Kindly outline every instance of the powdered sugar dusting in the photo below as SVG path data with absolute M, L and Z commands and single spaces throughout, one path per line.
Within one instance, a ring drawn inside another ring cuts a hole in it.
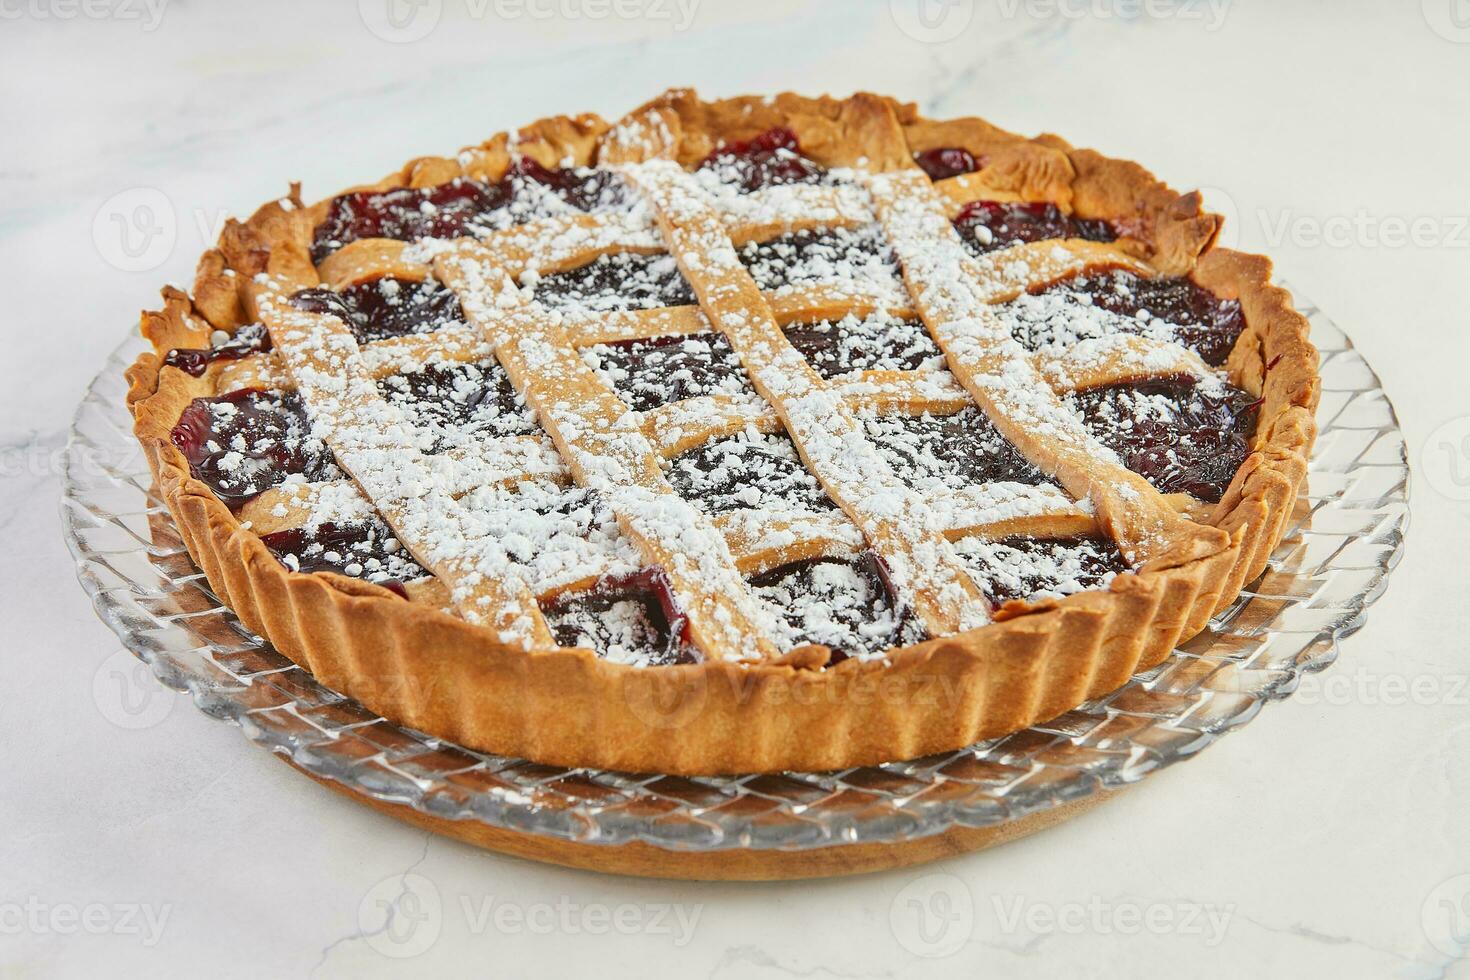
M 986 606 L 975 597 L 942 530 L 919 498 L 899 478 L 863 434 L 861 427 L 840 394 L 827 388 L 761 309 L 764 305 L 722 227 L 713 218 L 697 182 L 667 161 L 656 161 L 628 168 L 634 182 L 648 193 L 672 230 L 672 249 L 690 274 L 708 285 L 701 304 L 740 355 L 758 390 L 777 407 L 805 462 L 882 555 L 896 588 L 942 631 L 983 623 L 987 618 Z
M 284 364 L 310 412 L 313 439 L 327 441 L 352 481 L 288 482 L 273 490 L 271 516 L 307 530 L 371 524 L 380 511 L 406 549 L 397 571 L 412 572 L 409 552 L 444 581 L 459 612 L 521 648 L 547 644 L 547 626 L 532 598 L 665 567 L 702 643 L 737 661 L 812 642 L 864 658 L 920 638 L 984 624 L 990 601 L 1052 598 L 1103 586 L 1126 564 L 1109 543 L 1084 539 L 985 539 L 989 528 L 1036 527 L 1074 535 L 1094 518 L 1093 496 L 1076 502 L 966 404 L 974 394 L 1007 433 L 1110 468 L 1121 465 L 1059 394 L 1133 378 L 1189 377 L 1204 394 L 1224 391 L 1223 377 L 1180 342 L 1196 324 L 1105 309 L 1066 284 L 1030 293 L 1039 281 L 1082 270 L 1101 247 L 1045 242 L 970 257 L 922 174 L 824 170 L 776 144 L 758 190 L 745 163 L 717 155 L 693 175 L 667 160 L 562 174 L 566 188 L 517 177 L 511 202 L 476 217 L 466 229 L 484 244 L 429 235 L 403 248 L 399 265 L 429 264 L 462 304 L 469 326 L 451 320 L 380 340 L 368 322 L 360 345 L 336 318 L 292 309 L 267 287 L 260 307 L 278 351 L 259 360 Z M 547 607 L 555 636 L 622 663 L 661 663 L 646 603 L 613 595 L 590 624 L 586 607 Z M 652 156 L 675 142 L 656 113 L 619 128 L 612 143 Z M 775 555 L 816 546 L 821 557 L 742 580 L 735 555 Z M 379 581 L 392 574 L 315 544 L 306 557 Z M 1139 393 L 1128 421 L 1171 423 L 1169 399 Z M 776 328 L 762 291 L 784 310 L 851 308 Z M 1141 481 L 1108 486 L 1103 497 L 1147 507 L 1154 499 Z M 1149 547 L 1147 527 L 1124 550 L 1142 557 Z M 928 326 L 904 318 L 911 304 L 923 309 Z M 570 337 L 610 338 L 575 350 Z M 857 559 L 867 547 L 879 556 L 872 568 Z

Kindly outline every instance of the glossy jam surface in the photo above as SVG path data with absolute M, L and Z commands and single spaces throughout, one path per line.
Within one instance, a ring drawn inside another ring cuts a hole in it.
M 743 433 L 736 436 L 713 440 L 672 459 L 667 476 L 677 492 L 706 513 L 713 514 L 744 508 L 763 508 L 784 512 L 829 510 L 835 506 L 802 463 L 795 446 L 788 436 Z
M 398 188 L 384 191 L 361 191 L 341 195 L 332 201 L 326 217 L 315 229 L 311 259 L 317 263 L 342 246 L 361 239 L 378 238 L 411 241 L 424 237 L 453 238 L 469 234 L 476 219 L 507 206 L 512 195 L 507 183 L 489 184 L 467 179 L 456 179 L 429 189 Z
M 380 379 L 377 386 L 385 398 L 405 411 L 413 422 L 430 435 L 431 443 L 421 448 L 432 451 L 465 446 L 484 439 L 535 433 L 539 431 L 531 416 L 517 397 L 503 368 L 493 360 L 479 363 L 459 364 L 430 364 L 418 370 Z
M 1124 270 L 1112 270 L 1078 276 L 1059 286 L 1088 297 L 1095 306 L 1124 316 L 1165 321 L 1176 341 L 1193 350 L 1208 364 L 1219 367 L 1225 363 L 1245 325 L 1240 301 L 1221 298 L 1189 279 L 1181 277 L 1145 278 Z
M 696 301 L 692 289 L 684 278 L 672 256 L 665 254 L 644 255 L 626 252 L 602 256 L 578 268 L 541 277 L 535 282 L 534 299 L 549 308 L 584 316 L 610 311 L 691 305 Z
M 705 395 L 755 395 L 744 369 L 724 334 L 700 333 L 594 345 L 582 351 L 584 358 L 598 370 L 620 396 L 636 411 L 647 411 L 665 404 Z
M 971 568 L 972 576 L 990 601 L 997 606 L 1014 599 L 1031 601 L 1062 596 L 1103 586 L 1116 574 L 1127 570 L 1126 562 L 1112 541 L 1088 537 L 1043 539 L 1027 536 L 1015 536 L 992 541 L 975 538 L 963 539 L 955 545 L 959 555 Z
M 932 180 L 942 180 L 980 170 L 981 162 L 966 149 L 955 147 L 936 148 L 914 154 L 914 160 Z
M 868 436 L 902 478 L 918 489 L 934 492 L 993 482 L 1011 482 L 1033 485 L 1050 482 L 1047 477 L 1002 436 L 984 413 L 976 407 L 968 407 L 950 415 L 884 415 L 864 421 Z
M 1183 492 L 1210 503 L 1218 501 L 1249 452 L 1249 441 L 1257 419 L 1259 402 L 1247 393 L 1220 382 L 1199 385 L 1191 378 L 1174 378 L 1107 386 L 1077 393 L 1067 398 L 1100 442 L 1119 453 L 1125 465 L 1164 493 Z
M 176 349 L 169 351 L 164 360 L 165 365 L 177 368 L 195 377 L 202 377 L 210 365 L 221 361 L 236 360 L 272 349 L 271 339 L 263 324 L 252 323 L 241 326 L 229 340 L 214 347 L 202 349 Z
M 788 645 L 822 644 L 833 650 L 829 665 L 854 656 L 877 654 L 891 647 L 908 645 L 924 639 L 923 629 L 896 597 L 881 561 L 870 551 L 854 559 L 817 559 L 792 562 L 753 577 L 748 581 L 754 593 L 778 608 L 790 631 Z
M 421 238 L 452 238 L 480 234 L 551 212 L 550 208 L 540 206 L 548 195 L 575 209 L 585 211 L 622 206 L 627 191 L 620 177 L 610 172 L 568 168 L 551 171 L 528 159 L 519 160 L 503 180 L 493 183 L 460 178 L 431 188 L 397 188 L 384 191 L 359 191 L 334 198 L 324 219 L 315 230 L 311 259 L 317 263 L 342 246 L 361 239 L 378 238 L 411 241 Z
M 389 528 L 380 519 L 345 523 L 325 523 L 311 529 L 297 528 L 262 535 L 261 539 L 288 569 L 305 573 L 327 571 L 375 582 L 401 591 L 402 584 L 422 578 L 428 574 L 399 543 Z
M 1208 365 L 1223 366 L 1245 326 L 1239 302 L 1220 298 L 1187 278 L 1145 278 L 1120 269 L 1103 269 L 1063 279 L 993 307 L 1019 344 L 1032 351 L 1051 346 L 1064 347 L 1114 334 L 1138 335 L 1160 342 L 1175 342 L 1196 352 Z
M 865 317 L 847 316 L 839 320 L 787 325 L 783 330 L 787 338 L 821 376 L 831 378 L 852 372 L 871 370 L 910 371 L 922 368 L 936 368 L 942 365 L 942 355 L 921 322 L 876 314 Z
M 551 170 L 528 158 L 521 158 L 516 164 L 509 179 L 514 189 L 532 185 L 545 191 L 576 210 L 588 212 L 617 208 L 627 203 L 629 196 L 628 187 L 622 177 L 613 171 L 578 168 L 562 168 Z
M 239 506 L 294 474 L 310 482 L 342 478 L 327 446 L 311 436 L 311 426 L 296 394 L 283 394 L 245 388 L 220 397 L 195 399 L 186 407 L 170 438 L 186 459 L 193 474 L 229 506 Z
M 679 611 L 667 575 L 660 569 L 644 569 L 633 575 L 605 578 L 591 589 L 566 594 L 542 605 L 542 611 L 558 645 L 590 647 L 604 658 L 620 662 L 635 662 L 656 666 L 696 662 L 697 652 L 688 642 L 688 621 Z
M 453 291 L 434 281 L 416 282 L 387 277 L 373 281 L 356 284 L 339 291 L 321 286 L 299 291 L 291 299 L 292 304 L 303 311 L 337 316 L 344 321 L 360 344 L 413 334 L 422 334 L 466 323 L 459 302 Z
M 788 234 L 762 242 L 747 243 L 739 251 L 740 259 L 761 289 L 768 290 L 842 280 L 866 284 L 891 283 L 897 287 L 898 266 L 892 250 L 875 226 L 857 229 L 810 230 Z
M 976 201 L 965 206 L 953 222 L 966 246 L 974 253 L 981 254 L 1019 244 L 1055 239 L 1076 238 L 1102 242 L 1114 241 L 1117 235 L 1107 221 L 1075 218 L 1063 213 L 1051 203 Z
M 825 168 L 803 155 L 796 134 L 788 129 L 775 127 L 749 140 L 731 143 L 712 152 L 700 165 L 699 169 L 717 173 L 723 182 L 735 184 L 747 194 L 772 185 L 822 182 L 826 176 Z
M 1220 298 L 1187 278 L 1145 278 L 1121 269 L 1093 271 L 1064 279 L 993 307 L 1000 319 L 1010 327 L 1013 338 L 1030 351 L 1049 346 L 1064 347 L 1114 334 L 1140 335 L 1159 342 L 1178 343 L 1196 352 L 1206 363 L 1218 367 L 1224 364 L 1245 326 L 1239 302 Z

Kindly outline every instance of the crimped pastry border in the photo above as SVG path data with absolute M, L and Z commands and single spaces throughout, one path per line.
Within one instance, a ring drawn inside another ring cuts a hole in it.
M 721 140 L 739 140 L 778 125 L 790 126 L 818 162 L 849 163 L 862 148 L 862 122 L 878 107 L 897 116 L 911 149 L 964 145 L 1029 200 L 1049 200 L 1081 216 L 1124 216 L 1128 247 L 1166 272 L 1189 273 L 1204 286 L 1242 303 L 1247 325 L 1227 364 L 1232 381 L 1263 398 L 1253 450 L 1207 521 L 1231 534 L 1227 549 L 1175 567 L 1119 576 L 1109 588 L 1038 603 L 1009 602 L 989 626 L 895 651 L 888 663 L 850 660 L 820 672 L 782 664 L 739 665 L 722 662 L 659 668 L 619 666 L 580 650 L 507 650 L 489 631 L 366 582 L 329 573 L 293 574 L 190 471 L 168 437 L 183 408 L 204 383 L 161 365 L 162 354 L 173 347 L 204 346 L 211 329 L 231 329 L 253 318 L 248 278 L 260 272 L 311 267 L 305 245 L 327 202 L 305 208 L 296 193 L 225 229 L 219 248 L 202 257 L 193 297 L 167 288 L 163 311 L 143 314 L 143 332 L 156 346 L 130 367 L 128 404 L 157 485 L 191 554 L 242 622 L 324 683 L 393 720 L 473 748 L 559 765 L 689 774 L 844 768 L 945 751 L 1042 722 L 1123 684 L 1134 673 L 1157 665 L 1259 574 L 1282 535 L 1307 470 L 1318 390 L 1315 350 L 1287 292 L 1270 285 L 1270 260 L 1212 247 L 1220 219 L 1200 211 L 1198 194 L 1177 195 L 1135 164 L 1072 148 L 1054 136 L 1026 140 L 976 119 L 927 121 L 911 106 L 864 94 L 845 100 L 788 95 L 707 102 L 677 89 L 644 106 L 617 125 L 642 125 L 655 116 L 676 141 L 680 162 L 697 162 Z M 515 150 L 550 166 L 567 157 L 590 164 L 608 124 L 592 116 L 542 120 L 516 134 Z M 502 134 L 453 158 L 419 158 L 371 187 L 428 186 L 462 175 L 499 177 L 508 165 L 511 138 Z

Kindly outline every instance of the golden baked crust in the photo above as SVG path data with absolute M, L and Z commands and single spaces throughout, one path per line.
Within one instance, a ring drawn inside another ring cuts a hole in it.
M 262 318 L 283 288 L 347 284 L 384 273 L 423 278 L 425 269 L 378 239 L 354 243 L 313 265 L 309 242 L 331 199 L 307 207 L 298 191 L 225 228 L 218 247 L 202 256 L 192 296 L 165 288 L 163 309 L 143 314 L 142 332 L 155 346 L 129 369 L 129 406 L 161 495 L 215 591 L 246 624 L 319 679 L 397 722 L 476 748 L 552 764 L 680 773 L 814 770 L 868 764 L 947 750 L 1047 720 L 1159 663 L 1261 572 L 1292 511 L 1312 443 L 1318 388 L 1315 351 L 1287 293 L 1271 285 L 1269 260 L 1212 247 L 1221 219 L 1201 211 L 1198 194 L 1177 195 L 1135 164 L 1072 148 L 1054 136 L 1026 140 L 976 119 L 927 121 L 911 105 L 864 93 L 845 99 L 782 96 L 703 102 L 689 90 L 674 90 L 610 125 L 593 116 L 550 118 L 447 158 L 417 158 L 369 188 L 428 187 L 462 176 L 498 181 L 511 164 L 511 149 L 542 164 L 632 164 L 661 156 L 692 166 L 720 145 L 784 126 L 796 132 L 804 152 L 819 163 L 901 174 L 924 149 L 961 146 L 987 161 L 983 170 L 935 185 L 953 206 L 978 198 L 1047 201 L 1078 217 L 1107 217 L 1125 234 L 1097 260 L 1183 276 L 1243 305 L 1246 327 L 1226 365 L 1231 382 L 1263 399 L 1251 452 L 1223 496 L 1196 524 L 1182 520 L 1138 572 L 1116 576 L 1108 588 L 1047 601 L 1006 603 L 989 624 L 893 651 L 888 661 L 850 659 L 821 670 L 823 647 L 747 663 L 713 658 L 699 664 L 651 668 L 622 665 L 540 639 L 527 651 L 429 601 L 408 602 L 383 587 L 340 575 L 290 573 L 226 505 L 194 477 L 169 435 L 190 400 L 253 383 L 290 384 L 276 360 L 254 358 L 196 378 L 161 363 L 167 350 L 208 346 L 210 334 Z M 780 305 L 745 295 L 742 312 L 782 318 Z M 514 264 L 515 242 L 482 245 L 496 262 Z M 452 279 L 453 264 L 440 261 L 434 273 Z M 769 230 L 751 226 L 740 233 L 755 238 Z

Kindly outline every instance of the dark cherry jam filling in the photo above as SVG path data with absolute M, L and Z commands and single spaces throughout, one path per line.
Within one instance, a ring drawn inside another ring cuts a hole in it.
M 1224 364 L 1245 326 L 1242 308 L 1237 300 L 1222 299 L 1188 278 L 1145 278 L 1125 270 L 1118 269 L 1081 274 L 1052 286 L 1090 297 L 1095 306 L 1128 317 L 1135 317 L 1144 310 L 1149 318 L 1164 321 L 1177 342 L 1195 351 L 1206 363 L 1217 367 Z
M 865 427 L 870 439 L 904 480 L 920 489 L 936 482 L 951 489 L 993 482 L 1012 482 L 1035 485 L 1051 482 L 1045 474 L 1025 458 L 996 428 L 982 410 L 972 406 L 948 416 L 919 415 L 915 416 L 889 415 L 867 420 Z
M 739 250 L 740 259 L 761 289 L 772 290 L 791 285 L 831 280 L 866 281 L 890 279 L 896 282 L 899 269 L 891 248 L 874 227 L 856 230 L 839 229 L 796 232 L 765 241 L 748 243 Z
M 198 398 L 185 408 L 170 438 L 188 461 L 192 474 L 230 506 L 236 507 L 284 481 L 288 475 L 300 474 L 309 482 L 341 478 L 328 447 L 310 435 L 310 423 L 297 395 L 243 388 L 217 398 Z
M 324 523 L 313 529 L 295 528 L 263 535 L 261 539 L 286 568 L 305 573 L 328 571 L 370 581 L 388 587 L 407 598 L 403 584 L 423 577 L 428 574 L 397 541 L 389 527 L 375 516 L 369 520 L 344 523 Z
M 693 397 L 717 394 L 754 394 L 749 379 L 738 357 L 722 333 L 695 334 L 616 342 L 594 346 L 584 352 L 609 379 L 615 389 L 635 410 L 640 412 Z
M 326 217 L 315 229 L 312 251 L 313 262 L 318 263 L 338 248 L 360 239 L 381 238 L 410 241 L 425 237 L 452 238 L 465 235 L 476 218 L 506 207 L 512 196 L 509 183 L 489 184 L 467 179 L 456 179 L 432 188 L 397 188 L 384 191 L 361 191 L 341 195 L 332 201 Z
M 431 364 L 414 371 L 379 379 L 378 386 L 386 400 L 404 410 L 420 427 L 433 435 L 433 444 L 423 448 L 433 452 L 483 439 L 528 434 L 538 431 L 529 413 L 516 394 L 504 369 L 492 361 L 464 364 Z
M 421 238 L 453 238 L 473 234 L 534 216 L 534 198 L 538 188 L 583 211 L 621 205 L 627 196 L 622 178 L 610 172 L 573 169 L 549 170 L 528 159 L 518 160 L 504 179 L 494 184 L 461 178 L 430 188 L 396 188 L 384 191 L 362 191 L 341 195 L 332 201 L 325 219 L 315 228 L 311 259 L 318 264 L 333 251 L 358 239 L 379 238 L 412 241 Z M 525 203 L 526 215 L 511 214 Z
M 617 253 L 601 256 L 592 262 L 578 268 L 541 277 L 534 287 L 535 300 L 551 308 L 591 313 L 690 305 L 695 302 L 695 296 L 672 256 L 665 254 L 644 255 L 631 253 Z
M 522 186 L 528 182 L 536 185 L 578 210 L 589 212 L 620 207 L 628 201 L 628 187 L 622 176 L 612 171 L 571 168 L 548 169 L 528 157 L 516 161 L 509 179 L 513 185 Z
M 854 656 L 874 654 L 892 647 L 912 644 L 925 638 L 921 625 L 897 597 L 883 561 L 870 551 L 853 560 L 825 558 L 803 560 L 783 565 L 748 579 L 755 594 L 771 602 L 790 626 L 795 644 L 810 643 L 825 645 L 833 650 L 829 665 Z
M 210 365 L 219 361 L 236 360 L 273 349 L 271 339 L 263 324 L 252 323 L 241 326 L 229 340 L 215 347 L 204 349 L 176 349 L 169 351 L 164 360 L 165 365 L 175 367 L 195 377 L 202 377 Z
M 1242 390 L 1220 383 L 1208 387 L 1186 377 L 1150 380 L 1091 389 L 1069 396 L 1069 400 L 1101 443 L 1118 452 L 1124 464 L 1164 493 L 1185 492 L 1205 502 L 1218 502 L 1239 467 L 1247 457 L 1260 403 Z
M 997 606 L 1013 599 L 1033 600 L 1047 595 L 1066 594 L 1100 587 L 1113 575 L 1127 570 L 1128 566 L 1114 543 L 1105 539 L 1086 537 L 1043 539 L 1027 536 L 1016 536 L 993 541 L 965 539 L 957 543 L 956 549 L 970 567 L 973 578 L 990 601 Z
M 747 194 L 768 186 L 799 183 L 819 183 L 826 179 L 827 170 L 802 154 L 796 134 L 787 128 L 773 128 L 749 140 L 730 143 L 712 152 L 700 163 L 699 170 L 713 170 L 719 174 L 723 182 L 736 184 Z
M 542 606 L 542 611 L 558 645 L 590 647 L 603 656 L 620 661 L 635 660 L 657 666 L 693 663 L 698 660 L 698 652 L 689 642 L 688 621 L 679 608 L 666 573 L 658 568 L 647 568 L 631 575 L 602 578 L 592 589 L 564 594 Z
M 427 333 L 466 323 L 457 297 L 452 290 L 435 281 L 415 282 L 388 277 L 373 281 L 356 284 L 339 291 L 324 287 L 315 287 L 299 291 L 291 299 L 292 304 L 303 311 L 336 316 L 343 320 L 360 344 L 413 334 Z
M 978 255 L 1019 244 L 1062 238 L 1078 238 L 1101 242 L 1115 241 L 1118 235 L 1106 220 L 1081 219 L 1066 215 L 1051 203 L 976 201 L 966 205 L 953 222 L 967 248 Z
M 1027 294 L 995 308 L 1010 325 L 1013 337 L 1030 351 L 1054 344 L 1064 346 L 1110 334 L 1142 335 L 1161 341 L 1177 342 L 1195 351 L 1208 363 L 1217 367 L 1225 363 L 1245 325 L 1239 302 L 1222 299 L 1187 278 L 1144 278 L 1123 269 L 1100 269 L 1072 276 L 1032 290 Z
M 742 435 L 712 440 L 671 460 L 667 476 L 677 492 L 706 513 L 715 514 L 738 509 L 758 507 L 781 510 L 823 511 L 836 507 L 800 460 L 794 444 L 787 435 Z
M 910 371 L 935 364 L 942 355 L 921 322 L 877 315 L 865 318 L 849 316 L 840 320 L 788 325 L 784 330 L 785 336 L 823 378 L 831 378 L 852 372 L 870 370 Z
M 979 160 L 966 149 L 955 147 L 931 149 L 914 154 L 914 159 L 918 165 L 933 180 L 937 181 L 977 171 L 983 165 L 983 161 Z

